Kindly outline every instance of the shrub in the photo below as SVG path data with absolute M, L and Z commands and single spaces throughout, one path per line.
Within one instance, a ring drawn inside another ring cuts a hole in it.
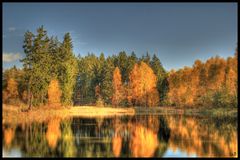
M 213 105 L 217 107 L 236 107 L 237 105 L 237 96 L 231 95 L 223 90 L 216 92 L 213 96 Z
M 100 97 L 99 97 L 96 102 L 96 106 L 99 107 L 104 107 L 104 102 L 102 98 Z

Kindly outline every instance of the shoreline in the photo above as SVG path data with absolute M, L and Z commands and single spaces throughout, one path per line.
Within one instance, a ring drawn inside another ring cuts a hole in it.
M 3 110 L 2 117 L 2 124 L 9 123 L 15 124 L 22 123 L 30 123 L 35 121 L 38 122 L 43 122 L 54 117 L 58 117 L 62 119 L 63 119 L 71 117 L 86 117 L 90 118 L 97 117 L 103 117 L 122 116 L 127 115 L 131 116 L 135 115 L 135 109 L 131 107 L 132 108 L 121 108 L 107 107 L 85 106 L 72 106 L 69 108 L 64 107 L 56 108 L 52 108 L 48 106 L 38 107 L 40 108 L 34 108 L 30 111 L 26 112 L 21 111 L 21 108 L 16 106 L 3 104 L 2 107 L 3 107 L 2 112 Z
M 22 107 L 15 106 L 11 105 L 2 104 L 2 124 L 15 124 L 26 123 L 39 122 L 43 122 L 47 121 L 52 118 L 57 117 L 62 119 L 74 117 L 93 118 L 105 117 L 124 116 L 147 115 L 147 114 L 152 115 L 179 115 L 200 116 L 217 117 L 221 116 L 226 117 L 230 116 L 231 117 L 237 117 L 237 108 L 203 108 L 205 107 L 197 108 L 184 108 L 173 106 L 149 107 L 150 108 L 142 107 L 127 107 L 129 108 L 121 107 L 112 107 L 108 106 L 104 107 L 90 106 L 77 106 L 53 108 L 54 107 L 45 106 L 34 108 L 28 112 L 24 111 Z

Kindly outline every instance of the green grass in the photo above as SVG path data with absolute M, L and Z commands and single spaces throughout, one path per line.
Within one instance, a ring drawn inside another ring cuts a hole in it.
M 236 107 L 232 108 L 225 108 L 222 107 L 218 108 L 209 108 L 201 109 L 200 113 L 202 114 L 211 116 L 216 117 L 237 117 L 238 109 Z

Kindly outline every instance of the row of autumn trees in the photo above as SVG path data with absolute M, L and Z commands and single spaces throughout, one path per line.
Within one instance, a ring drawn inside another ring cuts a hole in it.
M 102 101 L 106 104 L 111 104 L 117 106 L 119 105 L 124 106 L 140 105 L 143 106 L 151 106 L 158 105 L 163 99 L 167 92 L 166 84 L 167 76 L 166 72 L 162 66 L 160 61 L 155 54 L 152 59 L 148 53 L 144 56 L 138 59 L 133 51 L 129 56 L 126 52 L 121 52 L 117 55 L 109 56 L 106 59 L 102 52 L 98 58 L 93 54 L 89 54 L 84 57 L 79 56 L 78 61 L 79 69 L 77 81 L 77 85 L 75 89 L 75 102 L 78 104 L 91 104 L 97 102 Z
M 237 97 L 238 95 L 237 90 L 238 80 L 237 67 L 238 59 L 237 61 L 238 54 L 237 49 L 235 55 L 226 59 L 221 58 L 217 56 L 209 59 L 204 63 L 197 59 L 192 67 L 186 67 L 177 71 L 172 70 L 168 74 L 169 89 L 168 96 L 168 101 L 172 104 L 188 106 L 201 105 L 207 105 L 219 107 L 222 106 L 228 106 L 230 107 L 237 106 Z
M 11 103 L 16 100 L 32 105 L 37 106 L 46 104 L 79 105 L 95 104 L 121 106 L 146 106 L 171 105 L 193 106 L 198 105 L 237 106 L 237 51 L 234 57 L 230 57 L 226 60 L 218 57 L 209 59 L 206 63 L 196 60 L 192 68 L 186 67 L 177 71 L 166 72 L 157 56 L 154 54 L 152 58 L 148 53 L 139 59 L 133 51 L 130 55 L 123 51 L 116 55 L 105 57 L 102 52 L 99 57 L 89 53 L 86 57 L 74 56 L 72 41 L 71 37 L 69 33 L 65 34 L 62 43 L 55 37 L 48 37 L 46 30 L 41 26 L 35 35 L 28 31 L 26 32 L 23 47 L 26 56 L 20 61 L 23 63 L 23 69 L 18 69 L 15 67 L 5 70 L 3 74 L 3 99 L 4 103 Z

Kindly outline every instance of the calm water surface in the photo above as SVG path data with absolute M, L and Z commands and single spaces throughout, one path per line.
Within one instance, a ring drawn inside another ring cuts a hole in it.
M 30 125 L 22 124 L 16 126 L 9 124 L 3 126 L 3 157 L 20 157 L 228 157 L 237 156 L 237 119 L 232 118 L 228 119 L 199 117 L 194 116 L 172 115 L 138 115 L 134 116 L 129 116 L 105 118 L 86 118 L 74 117 L 62 120 L 56 117 L 44 123 L 33 123 Z

